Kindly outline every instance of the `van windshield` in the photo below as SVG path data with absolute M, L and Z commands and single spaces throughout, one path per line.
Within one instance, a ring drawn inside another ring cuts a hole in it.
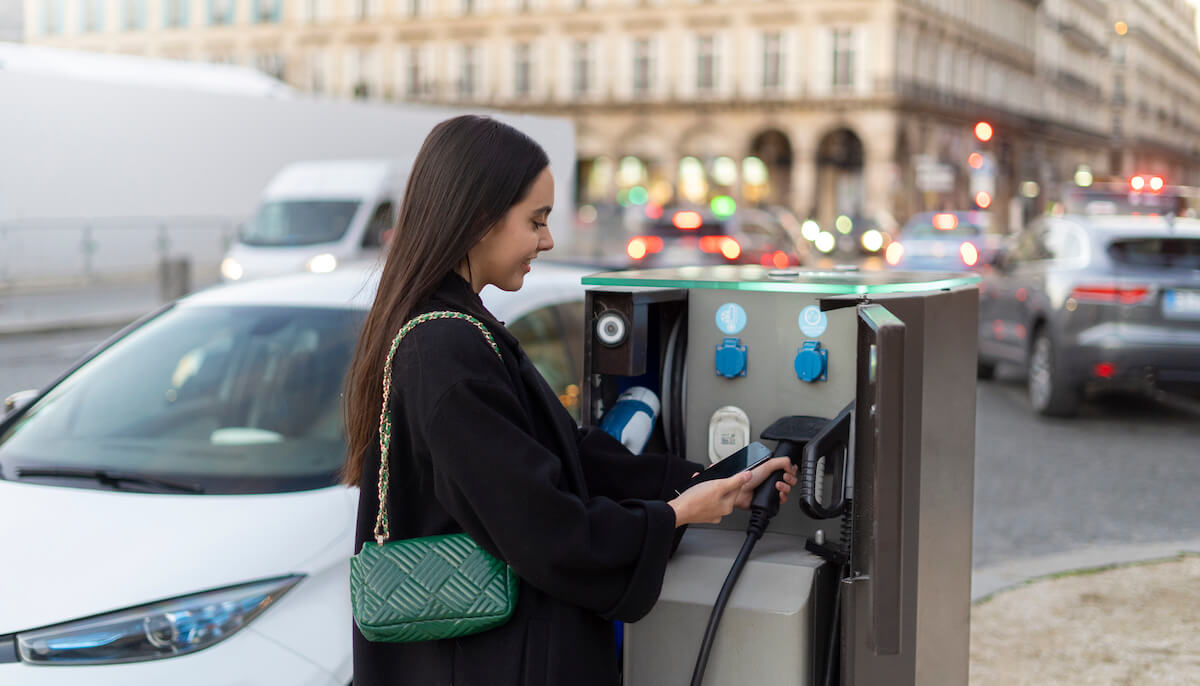
M 274 200 L 263 204 L 255 216 L 248 224 L 240 239 L 242 243 L 255 246 L 298 246 L 332 242 L 340 239 L 346 232 L 354 215 L 361 203 L 357 200 Z

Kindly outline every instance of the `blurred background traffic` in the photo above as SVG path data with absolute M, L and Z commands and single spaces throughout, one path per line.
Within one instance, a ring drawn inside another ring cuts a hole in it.
M 1200 190 L 1200 56 L 1195 3 L 1183 0 L 807 0 L 0 0 L 0 398 L 0 478 L 106 490 L 262 494 L 333 488 L 341 458 L 335 390 L 373 285 L 369 275 L 389 243 L 412 157 L 435 122 L 462 112 L 489 112 L 530 133 L 547 149 L 556 181 L 553 258 L 571 266 L 535 267 L 522 301 L 488 294 L 568 408 L 578 414 L 583 329 L 581 275 L 599 270 L 728 263 L 771 269 L 972 271 L 981 275 L 974 562 L 977 570 L 1015 560 L 1120 543 L 1200 538 Z M 270 566 L 116 595 L 132 604 L 298 569 Z M 66 598 L 59 609 L 35 608 L 0 629 L 15 632 L 111 609 Z M 313 683 L 346 683 L 348 647 L 316 668 Z M 53 441 L 118 425 L 133 432 L 102 451 L 84 434 L 67 448 Z M 179 647 L 160 637 L 117 653 L 135 662 Z M 223 559 L 230 540 L 204 529 L 191 550 Z M 105 647 L 79 659 L 41 645 L 21 659 L 104 661 Z M 70 503 L 12 497 L 29 511 L 60 512 Z M 308 456 L 301 466 L 276 463 L 283 454 Z M 74 426 L 54 409 L 74 406 L 78 421 Z M 164 313 L 131 329 L 124 326 L 162 307 Z M 279 397 L 299 405 L 280 417 Z M 353 521 L 339 494 L 335 510 Z M 312 595 L 309 612 L 329 605 Z

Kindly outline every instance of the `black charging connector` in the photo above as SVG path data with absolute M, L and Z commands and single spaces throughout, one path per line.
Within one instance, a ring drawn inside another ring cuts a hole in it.
M 746 539 L 730 570 L 717 598 L 711 613 L 691 680 L 691 686 L 700 686 L 715 638 L 718 625 L 733 589 L 755 545 L 765 532 L 770 520 L 779 512 L 781 495 L 776 485 L 785 478 L 785 471 L 778 470 L 767 477 L 754 491 L 750 504 L 751 515 Z

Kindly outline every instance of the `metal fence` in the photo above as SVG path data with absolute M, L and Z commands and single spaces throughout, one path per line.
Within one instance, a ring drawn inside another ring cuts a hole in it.
M 41 286 L 76 285 L 109 281 L 155 278 L 166 260 L 187 260 L 193 274 L 215 276 L 219 263 L 236 236 L 240 218 L 216 216 L 188 216 L 184 217 L 163 217 L 9 220 L 0 222 L 0 289 L 36 288 Z

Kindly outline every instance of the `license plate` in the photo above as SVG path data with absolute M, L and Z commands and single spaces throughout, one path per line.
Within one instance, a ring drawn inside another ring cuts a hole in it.
M 1179 319 L 1200 319 L 1200 290 L 1171 289 L 1164 292 L 1163 307 L 1163 313 L 1166 318 Z

